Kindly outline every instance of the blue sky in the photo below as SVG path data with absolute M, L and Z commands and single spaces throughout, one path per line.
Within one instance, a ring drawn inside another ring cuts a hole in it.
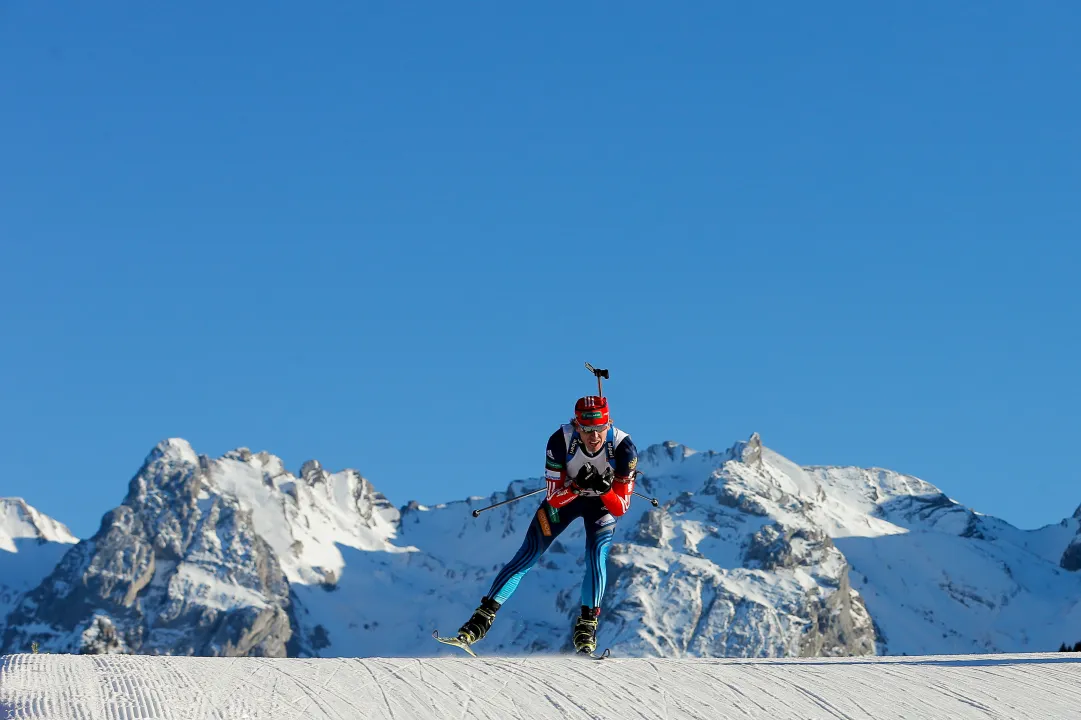
M 1078 272 L 1081 255 L 1081 58 L 1075 42 L 1081 7 L 1071 2 L 829 3 L 570 4 L 508 8 L 505 3 L 45 3 L 20 0 L 0 9 L 0 459 L 0 496 L 17 495 L 88 537 L 157 441 L 178 435 L 213 457 L 241 445 L 278 454 L 294 472 L 306 458 L 362 471 L 395 503 L 444 501 L 503 488 L 510 479 L 539 476 L 545 438 L 594 385 L 583 362 L 612 369 L 607 388 L 616 421 L 643 446 L 671 439 L 698 449 L 722 449 L 758 430 L 765 443 L 799 463 L 880 466 L 921 476 L 970 506 L 1027 528 L 1058 521 L 1081 504 Z

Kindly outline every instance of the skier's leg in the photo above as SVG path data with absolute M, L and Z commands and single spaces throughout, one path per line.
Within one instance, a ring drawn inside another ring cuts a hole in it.
M 600 607 L 606 584 L 606 569 L 608 552 L 614 535 L 615 519 L 603 506 L 598 511 L 583 514 L 586 530 L 586 567 L 583 581 L 581 614 L 576 620 L 572 635 L 572 641 L 576 651 L 592 653 L 596 650 L 596 635 L 600 611 Z
M 534 516 L 527 530 L 525 539 L 516 554 L 499 573 L 493 582 L 487 596 L 501 604 L 507 601 L 517 588 L 519 583 L 568 524 L 578 516 L 573 502 L 555 512 L 545 501 Z
M 584 519 L 586 530 L 585 570 L 582 588 L 582 606 L 590 608 L 600 608 L 606 585 L 606 574 L 607 558 L 614 534 L 616 520 L 607 510 L 603 510 L 585 515 Z
M 545 500 L 529 524 L 524 541 L 515 555 L 496 577 L 489 592 L 469 620 L 459 629 L 458 637 L 468 643 L 477 642 L 485 636 L 494 621 L 496 613 L 504 602 L 513 594 L 522 578 L 535 564 L 555 539 L 571 521 L 577 518 L 580 511 L 574 508 L 574 502 L 558 510 L 552 509 Z

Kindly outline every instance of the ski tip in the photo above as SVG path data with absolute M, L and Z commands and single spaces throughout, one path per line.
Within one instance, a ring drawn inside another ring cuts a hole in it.
M 469 644 L 457 637 L 443 637 L 438 634 L 438 631 L 434 631 L 432 635 L 433 639 L 443 644 L 450 645 L 461 649 L 473 657 L 477 657 L 477 654 L 472 649 Z

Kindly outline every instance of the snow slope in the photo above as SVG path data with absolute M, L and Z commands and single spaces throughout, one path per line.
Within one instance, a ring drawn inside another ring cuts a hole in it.
M 773 720 L 883 720 L 919 718 L 923 720 L 1067 720 L 1081 718 L 1081 655 L 1063 654 L 841 659 L 728 660 L 612 659 L 598 662 L 572 657 L 499 658 L 495 657 L 320 659 L 210 658 L 134 656 L 18 655 L 0 657 L 0 713 L 14 719 L 229 718 L 305 719 L 382 718 L 393 720 L 436 718 L 517 718 L 569 720 L 595 718 Z

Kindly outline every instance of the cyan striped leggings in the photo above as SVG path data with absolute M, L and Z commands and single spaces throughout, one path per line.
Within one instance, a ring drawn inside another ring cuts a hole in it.
M 593 608 L 600 606 L 606 583 L 606 562 L 613 536 L 616 522 L 598 497 L 579 497 L 556 511 L 545 501 L 534 515 L 521 546 L 513 558 L 497 575 L 487 596 L 502 604 L 506 602 L 517 588 L 521 580 L 564 529 L 580 516 L 585 523 L 586 537 L 586 560 L 582 591 L 582 605 Z

